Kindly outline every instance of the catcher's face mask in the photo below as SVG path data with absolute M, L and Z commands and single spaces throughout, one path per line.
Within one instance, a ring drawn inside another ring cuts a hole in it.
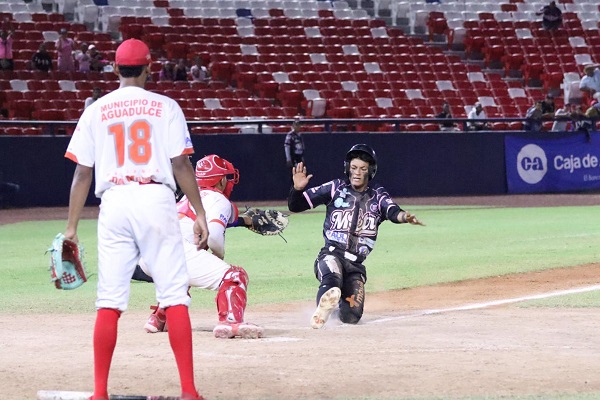
M 223 177 L 227 177 L 227 184 L 223 191 L 224 195 L 229 198 L 235 184 L 239 183 L 239 171 L 228 161 L 214 154 L 206 156 L 198 161 L 196 165 L 196 176 L 197 182 L 200 187 L 213 188 L 220 182 Z

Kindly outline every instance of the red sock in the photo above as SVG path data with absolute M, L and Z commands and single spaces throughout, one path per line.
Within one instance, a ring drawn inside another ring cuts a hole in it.
M 108 393 L 107 388 L 109 371 L 117 339 L 117 334 L 118 320 L 121 313 L 115 309 L 102 308 L 97 311 L 97 316 L 94 331 L 93 343 L 94 349 L 94 394 L 93 398 L 104 398 L 108 399 Z
M 193 358 L 192 341 L 191 324 L 189 316 L 188 307 L 183 305 L 167 307 L 165 311 L 167 319 L 169 340 L 175 357 L 180 377 L 181 385 L 183 394 L 189 394 L 197 396 L 194 379 Z

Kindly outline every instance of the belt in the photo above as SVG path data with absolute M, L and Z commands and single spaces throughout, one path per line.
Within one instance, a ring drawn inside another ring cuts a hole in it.
M 343 253 L 343 257 L 348 260 L 354 262 L 356 262 L 359 258 L 358 256 L 349 252 L 345 251 Z M 329 246 L 329 251 L 333 252 L 337 249 L 333 246 Z

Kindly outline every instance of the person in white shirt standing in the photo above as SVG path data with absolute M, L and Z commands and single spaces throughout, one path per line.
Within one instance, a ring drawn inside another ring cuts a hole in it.
M 584 70 L 585 76 L 581 78 L 579 89 L 588 94 L 592 98 L 596 99 L 600 99 L 600 65 L 589 64 L 591 65 L 585 65 Z
M 170 327 L 169 338 L 179 372 L 183 400 L 201 400 L 195 387 L 191 327 L 188 309 L 190 299 L 187 294 L 188 278 L 175 201 L 176 181 L 189 199 L 199 217 L 193 222 L 194 242 L 197 249 L 204 248 L 208 241 L 208 231 L 202 203 L 197 189 L 193 168 L 188 157 L 194 151 L 182 110 L 175 101 L 167 97 L 144 90 L 144 84 L 150 72 L 151 57 L 148 46 L 140 40 L 128 39 L 118 47 L 115 57 L 115 70 L 120 80 L 120 88 L 102 97 L 83 112 L 64 156 L 77 163 L 72 183 L 65 237 L 77 241 L 77 226 L 95 173 L 95 195 L 101 199 L 98 227 L 98 280 L 96 306 L 97 314 L 93 337 L 94 353 L 94 393 L 90 400 L 108 400 L 108 376 L 117 338 L 118 319 L 128 306 L 131 278 L 140 257 L 144 258 L 154 278 L 157 299 L 163 307 Z

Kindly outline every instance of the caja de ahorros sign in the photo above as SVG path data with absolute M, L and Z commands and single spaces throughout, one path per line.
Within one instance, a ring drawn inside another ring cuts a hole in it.
M 553 137 L 535 139 L 506 135 L 505 140 L 505 157 L 508 193 L 530 193 L 561 192 L 595 190 L 600 189 L 600 134 L 594 133 L 587 135 L 582 133 L 561 137 Z

